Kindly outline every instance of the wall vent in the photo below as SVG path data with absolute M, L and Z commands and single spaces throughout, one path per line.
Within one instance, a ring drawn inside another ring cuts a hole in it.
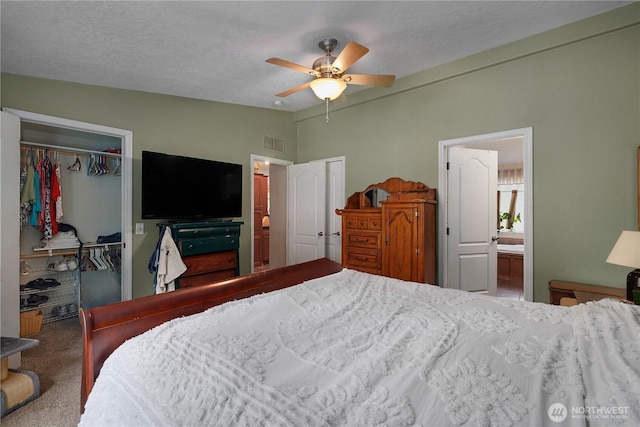
M 264 136 L 264 148 L 268 150 L 284 153 L 285 149 L 285 143 L 284 139 L 274 138 L 275 137 Z

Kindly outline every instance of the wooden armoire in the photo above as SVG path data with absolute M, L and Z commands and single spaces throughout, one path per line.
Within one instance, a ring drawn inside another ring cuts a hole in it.
M 425 283 L 436 284 L 436 243 L 437 239 L 436 218 L 436 190 L 418 182 L 406 181 L 399 178 L 391 178 L 383 182 L 368 186 L 364 191 L 355 193 L 348 198 L 344 209 L 335 212 L 342 217 L 342 263 L 343 267 L 405 280 Z

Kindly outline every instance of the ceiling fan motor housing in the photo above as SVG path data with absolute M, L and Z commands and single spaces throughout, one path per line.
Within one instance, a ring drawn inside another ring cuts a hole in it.
M 320 77 L 331 77 L 335 74 L 339 74 L 341 70 L 334 70 L 332 66 L 333 63 L 336 59 L 336 57 L 328 55 L 330 56 L 324 56 L 316 60 L 313 64 L 312 68 L 320 74 Z

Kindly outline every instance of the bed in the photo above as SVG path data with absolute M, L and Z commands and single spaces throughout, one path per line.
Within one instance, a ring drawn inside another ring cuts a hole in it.
M 126 425 L 170 425 L 203 426 L 219 425 L 318 426 L 331 425 L 362 426 L 557 425 L 637 425 L 640 421 L 640 307 L 608 299 L 569 307 L 503 299 L 378 276 L 347 269 L 324 259 L 208 285 L 82 311 L 84 350 L 81 426 Z

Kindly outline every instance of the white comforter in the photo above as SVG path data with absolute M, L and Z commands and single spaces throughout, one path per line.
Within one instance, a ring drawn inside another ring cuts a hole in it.
M 86 404 L 80 426 L 322 426 L 329 425 L 358 426 L 447 426 L 640 425 L 640 307 L 608 300 L 568 307 L 513 301 L 395 280 L 344 269 L 339 273 L 290 288 L 219 306 L 197 315 L 176 319 L 122 344 L 105 363 Z

